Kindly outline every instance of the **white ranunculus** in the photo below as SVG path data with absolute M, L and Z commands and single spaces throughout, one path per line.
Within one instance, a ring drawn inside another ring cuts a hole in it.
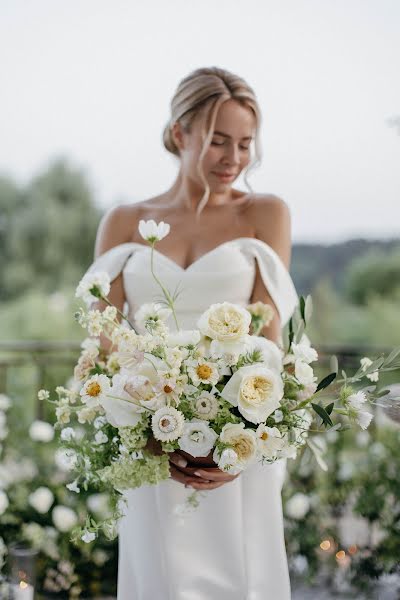
M 6 493 L 2 490 L 0 490 L 0 516 L 5 513 L 9 505 L 9 501 Z
M 78 522 L 78 518 L 76 513 L 70 508 L 62 505 L 58 505 L 53 509 L 52 514 L 52 518 L 53 522 L 57 529 L 61 532 L 67 532 L 71 530 Z
M 257 437 L 255 431 L 251 429 L 245 429 L 244 422 L 236 424 L 229 423 L 224 426 L 220 434 L 220 441 L 230 445 L 237 455 L 237 462 L 235 467 L 242 471 L 247 466 L 255 461 L 257 456 Z M 215 462 L 219 463 L 219 459 Z
M 239 461 L 238 455 L 234 450 L 230 448 L 225 448 L 222 452 L 220 456 L 216 448 L 213 455 L 214 462 L 218 464 L 219 469 L 233 475 L 240 473 L 243 469 L 243 465 Z
M 280 432 L 278 428 L 274 427 L 269 427 L 263 424 L 260 424 L 257 429 L 256 432 L 258 443 L 258 448 L 261 455 L 266 458 L 274 458 L 277 454 L 284 446 L 284 441 Z
M 219 341 L 230 341 L 239 340 L 248 334 L 251 322 L 251 315 L 247 310 L 237 305 L 227 302 L 214 304 L 201 315 L 197 323 L 198 327 L 203 335 Z
M 67 427 L 61 430 L 61 432 L 60 437 L 62 441 L 66 441 L 67 442 L 72 441 L 75 437 L 75 432 L 73 428 L 71 427 Z
M 151 243 L 162 240 L 164 238 L 169 234 L 170 230 L 170 225 L 162 221 L 157 224 L 153 219 L 145 221 L 146 220 L 140 220 L 138 229 L 140 234 L 142 238 Z
M 76 290 L 75 295 L 78 298 L 82 298 L 85 303 L 89 307 L 100 298 L 99 297 L 91 293 L 91 290 L 106 297 L 110 291 L 110 278 L 107 272 L 101 271 L 92 273 L 87 273 L 80 281 Z
M 359 391 L 355 393 L 350 395 L 347 399 L 347 401 L 350 407 L 357 410 L 361 408 L 363 404 L 367 401 L 367 397 L 363 391 Z
M 166 339 L 166 343 L 168 347 L 195 346 L 199 343 L 201 336 L 199 330 L 181 330 L 177 332 L 169 333 Z
M 6 411 L 11 407 L 12 403 L 11 399 L 6 395 L 4 394 L 0 394 L 0 411 Z
M 198 419 L 194 419 L 191 421 L 186 421 L 184 425 L 183 433 L 178 441 L 180 449 L 195 457 L 204 457 L 208 455 L 212 449 L 218 437 L 214 430 L 209 427 L 208 422 Z
M 314 375 L 312 367 L 306 363 L 300 360 L 295 360 L 295 376 L 298 382 L 303 385 L 308 385 L 312 383 L 318 379 Z
M 299 520 L 303 519 L 310 509 L 310 505 L 311 506 L 309 497 L 304 494 L 300 492 L 297 492 L 286 502 L 285 511 L 288 516 L 293 519 Z
M 30 425 L 29 432 L 30 438 L 34 441 L 46 442 L 50 442 L 54 437 L 54 429 L 52 425 L 44 421 L 36 420 Z
M 283 367 L 283 354 L 276 344 L 270 340 L 264 337 L 260 336 L 250 336 L 249 345 L 249 351 L 258 350 L 261 354 L 261 359 L 265 366 L 271 369 L 276 371 L 281 372 Z
M 38 488 L 33 492 L 29 495 L 28 500 L 29 504 L 38 512 L 41 514 L 47 513 L 54 501 L 54 496 L 50 489 L 42 486 Z
M 306 343 L 301 343 L 297 344 L 293 343 L 291 347 L 296 361 L 298 360 L 308 364 L 317 360 L 318 360 L 318 354 L 316 350 Z
M 263 366 L 251 365 L 239 369 L 236 371 L 221 392 L 221 396 L 233 405 L 238 407 L 239 412 L 249 421 L 257 424 L 263 422 L 280 406 L 280 402 L 283 397 L 283 383 L 279 372 L 267 368 Z
M 166 406 L 157 410 L 152 417 L 152 430 L 155 438 L 160 441 L 169 442 L 178 439 L 182 434 L 185 420 L 183 413 L 170 406 Z
M 141 383 L 143 378 L 115 374 L 112 380 L 112 385 L 107 395 L 102 396 L 100 403 L 106 413 L 106 417 L 109 423 L 115 427 L 134 426 L 140 421 L 143 409 L 140 405 L 139 401 L 134 398 L 131 394 L 126 391 L 126 386 L 131 385 L 134 390 L 137 387 L 138 379 Z

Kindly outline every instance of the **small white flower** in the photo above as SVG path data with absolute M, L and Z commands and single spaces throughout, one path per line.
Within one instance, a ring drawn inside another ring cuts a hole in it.
M 299 520 L 303 519 L 310 509 L 311 505 L 309 497 L 304 494 L 300 492 L 296 492 L 286 503 L 285 511 L 288 516 L 293 519 Z
M 373 361 L 369 358 L 365 357 L 360 360 L 360 363 L 363 371 L 366 371 L 368 367 L 372 364 Z M 372 382 L 377 382 L 379 379 L 379 371 L 375 371 L 365 376 Z
M 53 509 L 52 514 L 52 518 L 53 522 L 57 529 L 61 532 L 68 532 L 77 524 L 78 520 L 77 514 L 73 510 L 68 507 L 62 505 L 58 505 Z
M 204 420 L 211 420 L 215 418 L 218 414 L 219 404 L 217 398 L 212 394 L 206 391 L 202 391 L 199 397 L 194 400 L 194 406 L 195 412 L 197 417 Z
M 359 391 L 355 393 L 350 395 L 347 399 L 347 401 L 350 407 L 357 410 L 361 408 L 363 404 L 367 401 L 367 397 L 363 391 Z
M 314 375 L 312 367 L 306 363 L 300 360 L 295 360 L 295 377 L 299 383 L 306 386 L 316 381 L 318 379 Z
M 140 308 L 135 312 L 134 317 L 135 323 L 140 332 L 144 332 L 147 330 L 154 334 L 158 334 L 162 335 L 167 332 L 164 326 L 165 323 L 172 313 L 171 309 L 159 303 L 147 303 L 140 306 Z
M 140 234 L 142 238 L 151 243 L 162 240 L 164 238 L 169 234 L 170 230 L 170 225 L 162 221 L 157 224 L 153 219 L 145 221 L 146 220 L 140 220 L 138 229 Z
M 356 422 L 357 422 L 363 430 L 367 429 L 373 417 L 373 414 L 372 414 L 367 411 L 359 411 L 355 417 Z
M 293 343 L 291 348 L 296 362 L 298 360 L 308 364 L 317 360 L 318 360 L 318 355 L 317 351 L 308 344 L 302 343 L 297 344 Z
M 220 470 L 227 472 L 232 475 L 235 475 L 239 473 L 243 470 L 243 465 L 240 464 L 238 454 L 232 448 L 224 449 L 220 456 L 218 455 L 217 448 L 214 452 L 213 458 L 217 463 Z
M 73 428 L 72 427 L 69 427 L 62 429 L 60 436 L 61 440 L 64 441 L 68 442 L 73 440 L 74 438 L 75 440 L 75 432 Z
M 94 336 L 100 336 L 103 330 L 104 322 L 103 313 L 97 309 L 93 310 L 90 310 L 87 315 L 86 323 L 89 335 Z
M 95 374 L 85 383 L 80 392 L 80 394 L 82 397 L 82 403 L 84 403 L 90 408 L 98 406 L 106 395 L 110 392 L 110 382 L 108 377 L 102 374 Z
M 4 394 L 0 394 L 0 410 L 2 411 L 6 411 L 11 407 L 12 403 L 11 399 L 8 396 Z
M 275 423 L 278 423 L 282 421 L 283 419 L 283 413 L 282 411 L 278 409 L 273 412 L 272 417 L 273 418 Z
M 95 357 L 99 354 L 100 338 L 88 337 L 83 340 L 81 344 L 81 348 L 87 352 L 91 356 Z
M 2 490 L 0 490 L 0 516 L 5 513 L 9 505 L 9 501 L 6 493 Z
M 100 271 L 92 273 L 87 273 L 80 281 L 76 290 L 75 295 L 78 298 L 82 298 L 88 307 L 99 299 L 100 296 L 107 296 L 110 291 L 110 278 L 107 272 Z
M 95 435 L 95 442 L 97 445 L 101 445 L 107 442 L 108 441 L 108 437 L 102 431 L 98 431 Z
M 52 425 L 44 421 L 36 420 L 30 425 L 29 432 L 30 438 L 34 441 L 46 442 L 50 442 L 54 437 L 54 429 Z
M 66 488 L 70 491 L 77 493 L 80 493 L 80 489 L 78 485 L 77 486 L 78 479 L 75 479 L 74 481 L 68 484 L 66 484 Z
M 212 340 L 210 347 L 210 354 L 213 359 L 222 359 L 227 366 L 231 366 L 236 365 L 240 356 L 248 351 L 250 336 L 245 336 L 240 340 L 226 341 Z
M 188 373 L 191 380 L 195 386 L 199 386 L 201 383 L 210 385 L 214 385 L 219 382 L 220 375 L 217 366 L 213 363 L 204 359 L 194 360 L 186 361 L 186 365 L 188 366 Z
M 49 391 L 42 389 L 40 390 L 39 390 L 37 395 L 39 400 L 42 401 L 49 399 L 50 395 Z
M 98 416 L 94 421 L 93 424 L 96 429 L 101 429 L 105 425 L 107 424 L 107 420 L 106 417 L 102 416 Z
M 304 386 L 303 389 L 297 391 L 296 395 L 296 399 L 299 403 L 300 402 L 310 399 L 316 391 L 317 387 L 317 383 L 315 381 Z
M 56 465 L 60 470 L 65 471 L 70 471 L 74 469 L 76 465 L 78 460 L 76 452 L 72 449 L 58 448 L 55 453 L 54 457 Z
M 278 428 L 274 427 L 269 427 L 261 423 L 257 428 L 256 433 L 258 440 L 258 448 L 262 456 L 266 458 L 271 458 L 275 457 L 278 452 L 284 447 L 284 441 Z
M 35 510 L 41 514 L 47 513 L 54 501 L 54 496 L 50 489 L 42 486 L 38 488 L 28 496 L 28 502 Z
M 82 541 L 83 541 L 86 543 L 90 543 L 96 539 L 96 534 L 87 530 L 85 530 L 81 537 Z
M 175 440 L 182 435 L 185 420 L 184 419 L 184 415 L 179 411 L 172 407 L 166 406 L 157 410 L 152 417 L 152 428 L 154 436 L 157 440 L 168 442 Z
M 190 454 L 194 457 L 206 457 L 212 449 L 218 437 L 214 430 L 209 427 L 208 422 L 200 420 L 193 420 L 185 423 L 183 433 L 179 440 L 179 447 L 184 451 Z
M 177 347 L 195 346 L 199 343 L 201 336 L 199 330 L 182 330 L 173 333 L 169 333 L 166 339 L 166 344 L 170 347 Z
M 71 411 L 70 410 L 68 406 L 64 405 L 61 405 L 56 407 L 56 411 L 55 411 L 58 423 L 62 424 L 66 424 L 70 422 Z

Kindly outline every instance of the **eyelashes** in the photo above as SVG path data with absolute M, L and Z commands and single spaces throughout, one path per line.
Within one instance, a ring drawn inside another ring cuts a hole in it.
M 224 144 L 224 142 L 216 142 L 212 141 L 211 144 L 211 145 L 216 146 L 223 146 Z M 247 151 L 251 148 L 248 146 L 244 146 L 240 145 L 239 148 L 242 150 Z

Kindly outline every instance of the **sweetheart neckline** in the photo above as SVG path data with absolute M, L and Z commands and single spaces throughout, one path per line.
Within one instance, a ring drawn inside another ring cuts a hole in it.
M 220 243 L 214 248 L 206 252 L 187 266 L 188 267 L 183 267 L 174 260 L 165 254 L 159 251 L 155 248 L 155 253 L 174 266 L 179 270 L 184 273 L 188 272 L 196 265 L 204 259 L 226 245 L 238 242 L 242 240 L 249 240 L 258 242 L 267 246 L 269 250 L 273 253 L 286 269 L 286 267 L 280 257 L 272 247 L 264 241 L 257 238 L 247 237 L 240 237 Z M 142 247 L 145 250 L 151 250 L 151 246 L 149 245 L 142 244 L 138 242 L 129 242 L 127 243 L 135 244 Z

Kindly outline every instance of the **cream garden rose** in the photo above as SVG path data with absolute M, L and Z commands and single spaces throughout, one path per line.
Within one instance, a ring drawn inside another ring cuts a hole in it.
M 237 305 L 227 302 L 214 304 L 202 314 L 198 321 L 198 327 L 202 334 L 211 338 L 222 342 L 239 340 L 249 333 L 251 321 L 251 315 L 247 310 Z
M 223 389 L 221 393 L 222 397 L 233 405 L 238 407 L 239 412 L 249 421 L 256 424 L 263 422 L 280 406 L 280 402 L 283 397 L 283 383 L 279 372 L 263 366 L 250 365 L 237 370 Z
M 234 465 L 227 463 L 220 466 L 220 460 L 223 454 L 220 455 L 217 448 L 214 452 L 214 460 L 219 464 L 220 468 L 224 466 L 224 470 L 233 474 L 238 473 L 256 460 L 257 454 L 257 437 L 255 431 L 249 429 L 245 429 L 244 423 L 235 424 L 229 423 L 222 428 L 220 435 L 221 442 L 229 445 L 236 454 L 237 458 Z M 230 460 L 236 459 L 232 453 L 230 453 Z

